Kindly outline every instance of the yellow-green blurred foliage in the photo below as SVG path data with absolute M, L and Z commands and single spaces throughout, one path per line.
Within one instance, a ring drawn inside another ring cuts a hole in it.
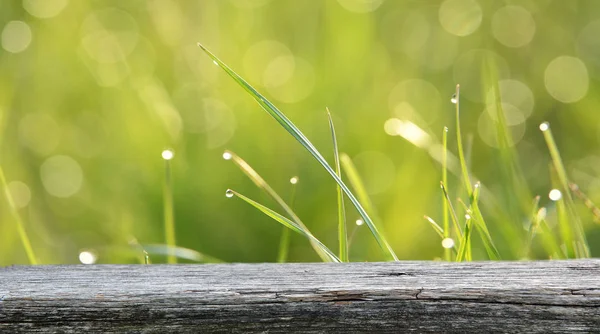
M 103 263 L 136 262 L 137 258 L 123 251 L 134 239 L 143 244 L 164 244 L 162 201 L 163 163 L 160 152 L 169 147 L 176 153 L 172 161 L 177 244 L 228 261 L 275 261 L 282 227 L 241 201 L 224 197 L 229 187 L 281 211 L 230 162 L 222 159 L 222 152 L 229 148 L 247 161 L 286 199 L 291 195 L 290 176 L 299 175 L 294 208 L 313 233 L 332 249 L 337 249 L 336 186 L 319 164 L 196 46 L 200 41 L 269 98 L 296 123 L 330 161 L 332 149 L 325 108 L 332 110 L 341 151 L 349 154 L 364 179 L 390 243 L 401 259 L 433 259 L 444 254 L 439 238 L 422 217 L 426 213 L 441 222 L 440 166 L 430 147 L 441 140 L 442 127 L 449 126 L 449 150 L 456 152 L 454 106 L 449 101 L 457 83 L 461 84 L 461 110 L 463 138 L 473 173 L 496 197 L 495 208 L 482 208 L 503 258 L 516 259 L 525 243 L 527 215 L 511 197 L 511 186 L 500 179 L 504 165 L 495 146 L 495 110 L 485 89 L 482 62 L 490 58 L 496 65 L 506 118 L 531 195 L 541 195 L 552 225 L 555 205 L 547 196 L 551 188 L 550 158 L 538 125 L 549 120 L 571 179 L 593 200 L 600 200 L 599 106 L 600 45 L 600 2 L 593 0 L 445 0 L 312 0 L 211 0 L 185 1 L 163 0 L 92 1 L 80 0 L 5 0 L 0 3 L 0 161 L 35 252 L 41 263 L 77 263 L 80 250 L 93 250 Z M 4 197 L 0 205 L 0 265 L 28 262 Z M 350 234 L 356 228 L 350 251 L 351 260 L 379 260 L 383 255 L 365 226 L 354 227 L 358 214 L 347 204 Z M 315 261 L 319 259 L 305 239 L 292 237 L 290 261 Z M 581 212 L 593 255 L 599 256 L 600 229 L 582 203 Z M 450 190 L 454 198 L 461 194 L 459 178 L 450 175 Z M 476 244 L 475 257 L 486 258 Z M 503 220 L 494 211 L 506 212 Z

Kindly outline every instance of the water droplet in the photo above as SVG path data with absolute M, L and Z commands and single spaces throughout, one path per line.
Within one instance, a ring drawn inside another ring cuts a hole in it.
M 174 156 L 174 152 L 170 150 L 164 150 L 161 155 L 164 160 L 171 160 Z
M 233 156 L 231 152 L 227 151 L 225 151 L 222 156 L 224 160 L 231 160 Z
M 474 186 L 475 188 L 479 188 L 481 186 L 480 182 L 477 182 Z
M 454 104 L 457 104 L 458 103 L 458 99 L 456 94 L 453 94 L 451 98 L 451 102 Z
M 233 197 L 234 196 L 234 192 L 230 189 L 227 189 L 226 192 L 226 197 L 229 198 Z
M 471 219 L 471 215 L 467 214 L 466 213 L 465 217 L 467 220 Z
M 81 251 L 79 255 L 79 259 L 82 264 L 93 264 L 96 262 L 97 258 L 97 257 L 94 252 L 90 251 Z
M 455 244 L 453 239 L 451 238 L 444 238 L 442 241 L 442 247 L 448 249 L 449 249 L 453 248 Z
M 557 201 L 561 199 L 562 198 L 562 194 L 560 190 L 556 189 L 552 189 L 549 193 L 549 198 L 553 201 Z
M 446 125 L 444 128 L 444 132 L 448 132 L 448 128 Z
M 220 65 L 216 62 L 218 61 L 213 60 L 213 63 L 218 66 Z
M 547 131 L 548 129 L 549 131 L 549 123 L 547 122 L 545 122 L 540 124 L 539 129 L 543 132 Z
M 290 183 L 294 185 L 298 183 L 299 179 L 297 176 L 293 176 L 295 177 L 290 178 Z
M 357 219 L 355 223 L 356 223 L 357 226 L 360 226 L 364 224 L 364 221 L 361 219 Z

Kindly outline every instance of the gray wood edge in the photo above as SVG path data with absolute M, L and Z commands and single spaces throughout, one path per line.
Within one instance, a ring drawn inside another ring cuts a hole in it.
M 170 265 L 15 266 L 0 268 L 0 332 L 168 332 L 208 333 L 215 332 L 400 332 L 408 331 L 427 332 L 600 332 L 600 260 L 574 260 L 570 261 L 444 263 L 440 262 L 267 264 Z

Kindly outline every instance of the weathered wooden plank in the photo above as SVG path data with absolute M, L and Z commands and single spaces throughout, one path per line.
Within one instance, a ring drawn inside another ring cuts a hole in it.
M 422 332 L 600 332 L 600 260 L 543 262 L 481 262 L 458 264 L 435 262 L 363 263 L 337 264 L 235 264 L 213 265 L 125 265 L 0 267 L 0 332 L 114 332 L 118 331 L 141 332 L 290 332 L 402 332 L 407 330 Z

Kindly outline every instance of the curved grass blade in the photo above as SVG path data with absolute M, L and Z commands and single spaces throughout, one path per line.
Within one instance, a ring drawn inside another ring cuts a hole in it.
M 446 237 L 444 229 L 437 224 L 431 217 L 425 215 L 424 217 L 430 224 L 436 233 L 443 239 Z
M 343 191 L 339 185 L 337 185 L 338 218 L 338 229 L 339 251 L 339 257 L 342 262 L 349 262 L 348 255 L 347 228 L 345 212 L 344 199 Z M 341 179 L 341 172 L 339 154 L 338 146 L 333 121 L 329 109 L 327 108 L 328 119 L 332 137 L 334 158 L 334 162 L 337 174 Z
M 298 128 L 280 111 L 268 100 L 229 67 L 202 45 L 198 42 L 198 46 L 221 68 L 235 81 L 254 98 L 257 103 L 269 114 L 309 152 L 323 167 L 338 184 L 352 203 L 367 225 L 381 248 L 391 257 L 397 261 L 399 260 L 393 250 L 384 237 L 379 231 L 364 208 L 354 195 L 320 153 Z
M 322 252 L 328 255 L 330 262 L 341 262 L 340 259 L 319 240 L 315 237 L 307 230 L 298 225 L 294 222 L 261 204 L 252 200 L 249 198 L 239 193 L 229 189 L 228 188 L 227 192 L 232 194 L 243 200 L 279 223 L 295 232 L 300 234 L 304 236 L 312 242 L 318 245 Z
M 20 238 L 26 253 L 28 260 L 31 265 L 37 265 L 37 259 L 31 246 L 29 239 L 25 230 L 23 222 L 20 216 L 14 203 L 14 200 L 11 193 L 10 193 L 2 167 L 0 165 L 0 185 L 4 190 L 4 194 L 8 204 L 11 215 L 13 218 Z

